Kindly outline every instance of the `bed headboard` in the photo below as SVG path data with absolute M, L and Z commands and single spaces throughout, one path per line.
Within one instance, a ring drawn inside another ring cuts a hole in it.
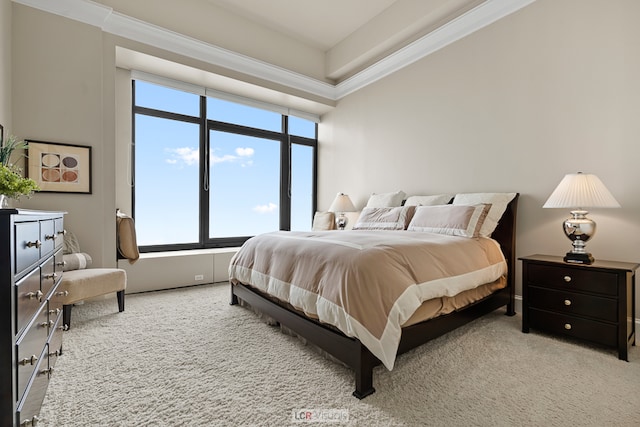
M 509 273 L 508 276 L 508 285 L 515 289 L 516 241 L 516 227 L 517 205 L 519 193 L 516 193 L 516 195 L 508 205 L 505 211 L 491 237 L 499 243 L 506 259 Z

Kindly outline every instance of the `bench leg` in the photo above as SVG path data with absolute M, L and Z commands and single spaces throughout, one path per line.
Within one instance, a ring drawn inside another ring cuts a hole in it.
M 117 292 L 117 297 L 119 312 L 123 312 L 125 308 L 125 291 L 123 290 Z
M 68 304 L 70 305 L 63 305 L 63 325 L 65 328 L 65 330 L 71 329 L 70 328 L 71 310 L 73 306 L 73 304 Z

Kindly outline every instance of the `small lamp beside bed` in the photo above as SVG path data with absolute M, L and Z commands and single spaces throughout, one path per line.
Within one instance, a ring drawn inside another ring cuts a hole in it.
M 354 205 L 349 196 L 343 193 L 338 193 L 336 197 L 328 210 L 329 212 L 333 212 L 337 214 L 336 225 L 339 230 L 344 230 L 347 224 L 348 219 L 345 215 L 346 212 L 355 212 L 356 210 Z
M 564 262 L 584 264 L 592 264 L 594 260 L 593 256 L 585 250 L 586 243 L 596 232 L 596 223 L 585 215 L 589 214 L 584 208 L 592 207 L 603 208 L 619 208 L 620 205 L 598 177 L 592 174 L 585 174 L 579 172 L 575 174 L 567 174 L 562 180 L 543 206 L 543 208 L 571 208 L 571 217 L 563 221 L 563 229 L 565 234 L 572 242 L 573 249 L 565 255 Z

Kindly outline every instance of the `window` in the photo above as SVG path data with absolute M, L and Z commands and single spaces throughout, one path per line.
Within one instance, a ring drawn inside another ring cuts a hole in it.
M 137 239 L 142 252 L 213 247 L 238 246 L 253 235 L 276 230 L 310 230 L 315 206 L 317 147 L 317 126 L 315 122 L 252 105 L 187 92 L 140 80 L 133 80 L 133 177 L 133 214 L 136 221 Z

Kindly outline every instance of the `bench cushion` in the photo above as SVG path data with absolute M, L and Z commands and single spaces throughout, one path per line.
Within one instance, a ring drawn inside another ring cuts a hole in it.
M 58 288 L 58 292 L 68 291 L 68 295 L 61 297 L 62 305 L 72 304 L 90 298 L 126 289 L 126 271 L 122 269 L 112 268 L 92 268 L 90 269 L 69 271 L 64 273 L 60 284 Z

